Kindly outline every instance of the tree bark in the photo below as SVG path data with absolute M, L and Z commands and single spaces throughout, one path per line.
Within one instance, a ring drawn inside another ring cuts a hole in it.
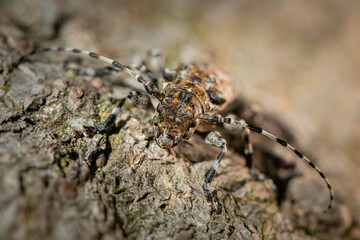
M 197 135 L 188 142 L 170 151 L 158 148 L 153 136 L 154 129 L 150 122 L 153 113 L 152 109 L 140 109 L 128 102 L 122 110 L 114 127 L 109 134 L 98 134 L 91 138 L 77 138 L 74 131 L 84 124 L 94 124 L 102 122 L 116 105 L 116 100 L 129 91 L 126 87 L 113 85 L 110 78 L 72 76 L 63 70 L 61 61 L 44 56 L 34 57 L 12 69 L 12 63 L 34 45 L 24 32 L 9 20 L 2 19 L 1 27 L 7 39 L 1 43 L 1 56 L 0 97 L 0 235 L 7 239 L 286 239 L 311 239 L 304 229 L 296 226 L 291 220 L 295 215 L 280 212 L 276 199 L 276 192 L 270 185 L 253 179 L 242 156 L 230 149 L 223 159 L 211 186 L 221 206 L 221 214 L 210 214 L 210 208 L 205 202 L 202 186 L 204 182 L 204 174 L 221 149 L 207 146 Z M 315 222 L 319 222 L 318 215 L 314 214 Z M 299 205 L 298 211 L 305 210 Z

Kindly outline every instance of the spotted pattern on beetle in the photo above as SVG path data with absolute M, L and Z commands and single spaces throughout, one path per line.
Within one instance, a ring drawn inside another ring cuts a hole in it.
M 187 89 L 191 90 L 197 88 L 196 85 L 200 85 L 206 92 L 206 96 L 201 99 L 202 103 L 208 105 L 209 108 L 208 111 L 218 111 L 224 108 L 233 100 L 234 96 L 234 83 L 230 76 L 223 71 L 211 64 L 199 62 L 194 63 L 181 63 L 170 68 L 166 70 L 165 74 L 166 74 L 167 81 L 176 81 L 178 86 L 181 81 L 186 80 L 193 82 L 193 86 L 187 86 Z M 208 101 L 207 96 L 209 99 Z
M 15 67 L 25 61 L 27 57 L 39 53 L 52 51 L 67 52 L 86 55 L 94 59 L 110 64 L 112 68 L 107 67 L 105 71 L 97 71 L 107 73 L 113 70 L 122 71 L 129 75 L 142 84 L 147 93 L 159 100 L 152 122 L 155 127 L 155 139 L 159 147 L 169 149 L 191 138 L 198 126 L 205 123 L 221 123 L 240 128 L 245 130 L 244 139 L 247 146 L 245 153 L 248 168 L 252 166 L 251 161 L 252 147 L 249 138 L 249 131 L 260 134 L 287 148 L 316 171 L 325 182 L 329 191 L 330 197 L 328 209 L 332 207 L 334 199 L 333 189 L 330 183 L 321 170 L 302 153 L 284 140 L 259 127 L 247 124 L 244 120 L 231 117 L 224 117 L 217 113 L 230 103 L 234 97 L 234 81 L 223 71 L 211 64 L 198 62 L 186 63 L 180 63 L 168 69 L 158 69 L 162 76 L 163 84 L 161 92 L 154 83 L 147 81 L 145 75 L 148 71 L 144 71 L 140 74 L 117 61 L 95 53 L 74 48 L 51 47 L 37 49 L 19 58 L 18 62 L 14 64 Z M 210 184 L 215 176 L 216 170 L 226 151 L 226 142 L 219 132 L 212 131 L 204 141 L 208 144 L 213 145 L 222 149 L 217 158 L 204 175 L 204 182 L 203 189 L 206 201 L 211 207 L 211 212 L 219 212 L 218 204 L 210 188 Z M 84 126 L 76 132 L 78 136 L 91 136 L 97 133 L 103 133 L 110 129 L 126 100 L 129 99 L 141 106 L 149 105 L 150 99 L 142 93 L 133 91 L 121 98 L 106 120 L 101 124 L 94 126 Z M 163 66 L 160 55 L 155 53 L 159 68 Z

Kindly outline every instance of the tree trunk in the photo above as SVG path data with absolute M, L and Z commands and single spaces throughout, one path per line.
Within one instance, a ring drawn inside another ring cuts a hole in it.
M 222 161 L 211 187 L 221 206 L 221 214 L 210 214 L 210 208 L 205 202 L 202 186 L 204 182 L 204 174 L 221 149 L 207 146 L 197 135 L 188 142 L 170 151 L 159 148 L 153 138 L 154 129 L 150 122 L 153 113 L 152 109 L 140 109 L 128 102 L 122 110 L 114 128 L 107 134 L 98 134 L 91 138 L 77 138 L 75 132 L 81 125 L 101 123 L 116 105 L 116 100 L 129 91 L 127 87 L 114 85 L 111 77 L 105 78 L 73 76 L 62 69 L 62 61 L 48 55 L 36 56 L 12 69 L 11 64 L 34 45 L 26 34 L 10 20 L 3 17 L 0 26 L 7 40 L 1 43 L 0 110 L 0 235 L 5 239 L 227 239 L 312 239 L 303 228 L 295 225 L 293 219 L 296 215 L 288 211 L 280 212 L 276 198 L 276 191 L 268 184 L 253 179 L 242 156 L 230 149 Z M 313 218 L 307 227 L 322 220 L 319 213 L 314 213 Z M 298 212 L 308 212 L 299 205 L 294 205 Z M 291 201 L 285 201 L 285 206 Z

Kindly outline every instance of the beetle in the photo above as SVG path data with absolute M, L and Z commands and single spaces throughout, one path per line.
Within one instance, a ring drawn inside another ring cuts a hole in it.
M 161 90 L 151 81 L 146 80 L 143 76 L 148 75 L 154 78 L 148 71 L 142 71 L 138 73 L 117 61 L 90 51 L 86 51 L 74 48 L 52 47 L 46 47 L 37 49 L 19 58 L 18 65 L 28 57 L 37 53 L 53 51 L 74 53 L 86 55 L 111 65 L 111 67 L 101 68 L 94 72 L 88 73 L 102 75 L 107 74 L 112 71 L 123 71 L 139 82 L 148 94 L 154 97 L 159 101 L 152 122 L 155 127 L 155 139 L 158 146 L 164 149 L 170 149 L 191 138 L 198 126 L 206 123 L 215 124 L 221 123 L 244 129 L 245 151 L 246 162 L 251 161 L 252 147 L 249 141 L 250 131 L 264 136 L 291 150 L 296 156 L 304 161 L 311 167 L 316 170 L 326 184 L 330 194 L 328 209 L 332 207 L 334 199 L 333 189 L 329 181 L 318 167 L 298 150 L 284 140 L 259 127 L 248 124 L 243 120 L 228 116 L 224 117 L 217 112 L 226 107 L 234 98 L 234 82 L 227 74 L 211 64 L 197 62 L 187 63 L 180 63 L 171 68 L 164 68 L 159 53 L 154 53 L 164 83 Z M 211 191 L 210 186 L 218 167 L 227 149 L 226 141 L 218 131 L 211 131 L 205 139 L 205 143 L 221 148 L 221 152 L 205 174 L 203 188 L 206 202 L 211 206 L 211 212 L 217 212 L 218 204 Z M 78 135 L 90 136 L 99 133 L 105 132 L 112 126 L 127 98 L 139 105 L 146 105 L 149 101 L 149 97 L 139 92 L 132 91 L 121 99 L 108 117 L 102 124 L 93 126 L 82 126 L 82 129 L 77 131 Z

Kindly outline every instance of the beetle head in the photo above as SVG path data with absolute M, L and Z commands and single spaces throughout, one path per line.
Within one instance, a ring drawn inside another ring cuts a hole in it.
M 169 96 L 164 98 L 162 102 L 159 103 L 155 112 L 155 115 L 152 121 L 155 127 L 155 139 L 160 148 L 169 149 L 190 138 L 193 134 L 196 128 L 199 124 L 199 120 L 195 118 L 198 108 L 193 104 L 185 104 L 191 101 L 185 102 L 178 100 L 180 99 Z

